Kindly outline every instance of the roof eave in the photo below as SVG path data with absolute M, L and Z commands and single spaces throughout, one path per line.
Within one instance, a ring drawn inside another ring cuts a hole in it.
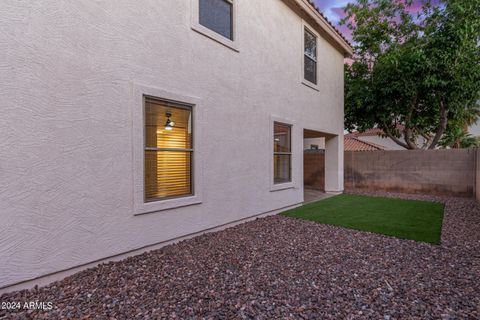
M 294 0 L 300 7 L 305 12 L 331 37 L 342 50 L 345 57 L 351 57 L 353 54 L 353 49 L 351 45 L 342 36 L 339 31 L 334 28 L 328 21 L 314 6 L 309 0 Z

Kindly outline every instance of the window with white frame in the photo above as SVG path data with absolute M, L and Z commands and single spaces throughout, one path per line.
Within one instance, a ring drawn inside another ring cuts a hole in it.
M 144 192 L 145 202 L 156 201 L 193 195 L 192 166 L 193 152 L 192 115 L 192 107 L 149 97 L 145 97 L 145 119 L 144 182 Z
M 273 169 L 274 173 L 274 184 L 278 184 L 287 183 L 292 181 L 291 166 L 292 159 L 291 144 L 291 125 L 286 124 L 278 122 L 274 122 L 274 142 L 274 150 L 273 159 L 274 165 Z
M 316 85 L 317 83 L 317 36 L 307 28 L 304 28 L 304 79 Z
M 230 40 L 234 41 L 233 30 L 233 0 L 199 0 L 198 8 L 199 20 L 199 24 L 205 27 Z

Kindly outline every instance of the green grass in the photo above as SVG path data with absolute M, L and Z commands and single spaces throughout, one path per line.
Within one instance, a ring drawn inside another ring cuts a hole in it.
M 440 241 L 444 204 L 419 201 L 342 194 L 337 196 L 303 206 L 283 213 L 284 216 L 305 219 L 325 224 L 382 234 L 395 237 L 426 242 L 439 245 Z

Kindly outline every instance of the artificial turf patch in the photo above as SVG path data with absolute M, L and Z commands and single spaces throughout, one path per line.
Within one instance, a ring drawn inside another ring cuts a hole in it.
M 436 244 L 440 243 L 441 232 L 443 217 L 444 205 L 440 203 L 399 199 L 344 194 L 313 203 L 282 213 L 285 216 L 314 221 L 325 224 L 382 234 L 395 237 L 420 241 Z

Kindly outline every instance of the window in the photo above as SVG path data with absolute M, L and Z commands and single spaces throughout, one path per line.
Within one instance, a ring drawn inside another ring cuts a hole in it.
M 316 85 L 317 83 L 317 38 L 315 34 L 311 32 L 306 28 L 304 30 L 304 79 Z
M 193 194 L 192 173 L 193 143 L 192 145 L 192 110 L 191 106 L 176 104 L 151 98 L 145 98 L 145 135 L 144 178 L 144 193 L 145 201 L 148 202 L 178 197 L 189 196 Z
M 292 181 L 291 176 L 291 162 L 292 158 L 291 147 L 291 126 L 283 123 L 275 122 L 274 125 L 274 160 L 274 184 L 288 183 Z
M 199 0 L 199 24 L 223 36 L 224 37 L 233 41 L 233 0 Z

